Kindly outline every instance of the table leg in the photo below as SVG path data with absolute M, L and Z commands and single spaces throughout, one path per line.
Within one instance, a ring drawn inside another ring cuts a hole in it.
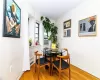
M 52 57 L 50 55 L 50 76 L 52 73 Z

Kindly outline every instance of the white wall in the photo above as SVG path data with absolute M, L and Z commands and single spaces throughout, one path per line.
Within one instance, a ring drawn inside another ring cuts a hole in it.
M 24 45 L 24 50 L 23 63 L 23 68 L 22 69 L 23 71 L 30 70 L 30 66 L 29 55 L 29 44 L 28 31 L 28 9 L 27 11 L 28 7 L 27 9 L 27 4 L 23 3 L 25 4 L 22 6 L 22 16 L 23 14 L 22 21 L 23 21 L 22 24 L 23 28 L 22 26 L 23 34 L 23 45 L 24 43 L 23 47 Z
M 24 52 L 25 47 L 24 42 L 26 41 L 25 37 L 28 35 L 24 36 L 26 35 L 23 35 L 28 33 L 24 30 L 28 28 L 28 12 L 26 8 L 27 8 L 27 6 L 25 7 L 26 6 L 21 4 L 23 3 L 24 5 L 24 3 L 20 1 L 16 0 L 19 5 L 20 6 L 22 15 L 21 16 L 21 37 L 19 38 L 14 38 L 2 37 L 3 30 L 2 32 L 3 26 L 3 0 L 0 0 L 0 80 L 17 80 L 17 79 L 20 74 L 21 72 L 22 74 L 23 62 L 24 54 L 25 50 Z M 10 70 L 10 65 L 12 68 L 11 73 Z M 25 63 L 28 64 L 28 62 Z M 27 56 L 26 54 L 25 56 Z
M 59 28 L 58 32 L 58 36 L 60 44 L 60 47 L 64 47 L 68 48 L 69 52 L 71 55 L 71 64 L 72 64 L 94 75 L 95 75 L 95 76 L 100 78 L 100 48 L 99 50 L 100 46 L 100 0 L 88 0 L 86 1 L 75 8 L 64 15 L 57 20 L 58 30 Z M 95 37 L 78 37 L 78 21 L 85 18 L 92 16 L 94 15 L 97 15 L 97 36 Z M 67 20 L 70 19 L 72 20 L 71 33 L 71 37 L 69 38 L 64 38 L 63 35 L 63 22 Z

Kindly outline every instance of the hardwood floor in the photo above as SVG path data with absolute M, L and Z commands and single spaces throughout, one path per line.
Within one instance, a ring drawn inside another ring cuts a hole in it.
M 100 79 L 97 78 L 91 75 L 86 72 L 85 72 L 78 68 L 72 65 L 71 66 L 71 80 L 100 80 Z M 58 73 L 55 69 L 52 76 L 50 76 L 49 71 L 44 69 L 45 68 L 41 68 L 40 71 L 39 80 L 58 80 Z M 37 73 L 35 73 L 34 66 L 35 65 L 32 66 L 30 71 L 26 71 L 22 76 L 20 79 L 21 80 L 38 80 L 37 77 Z M 67 70 L 64 72 L 62 72 L 61 76 L 61 80 L 68 80 L 68 71 Z

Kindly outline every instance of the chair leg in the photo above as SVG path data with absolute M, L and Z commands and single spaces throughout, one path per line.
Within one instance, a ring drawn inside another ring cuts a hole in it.
M 39 80 L 39 79 L 40 67 L 38 65 L 38 80 Z
M 51 75 L 53 75 L 53 65 L 52 63 L 51 70 Z
M 59 72 L 59 79 L 57 80 L 60 80 L 61 79 L 60 74 L 61 76 L 61 72 Z
M 69 80 L 71 80 L 71 78 L 70 67 L 69 68 Z
M 35 74 L 36 72 L 36 63 L 35 65 Z
M 49 74 L 50 72 L 50 64 L 49 66 Z M 50 75 L 51 75 L 51 74 L 50 73 Z

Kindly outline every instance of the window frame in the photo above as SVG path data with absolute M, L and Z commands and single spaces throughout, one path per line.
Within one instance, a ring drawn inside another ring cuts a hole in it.
M 36 25 L 37 23 L 38 27 L 35 26 L 35 35 L 37 34 L 38 35 L 38 37 L 33 36 L 36 38 L 38 38 L 38 42 L 39 40 L 39 28 L 40 24 L 37 22 L 34 24 Z M 38 33 L 37 33 L 36 32 L 36 27 L 38 29 Z

